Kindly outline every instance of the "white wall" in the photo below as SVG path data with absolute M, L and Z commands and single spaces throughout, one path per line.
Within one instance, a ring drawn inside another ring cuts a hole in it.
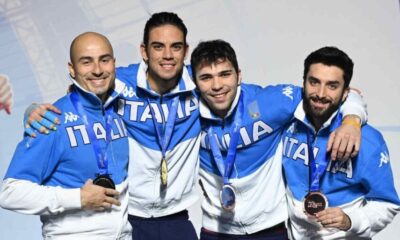
M 85 31 L 98 31 L 108 36 L 114 46 L 118 65 L 125 65 L 140 61 L 138 49 L 142 37 L 144 25 L 150 14 L 159 11 L 176 11 L 189 28 L 188 40 L 192 48 L 201 40 L 220 38 L 231 42 L 236 50 L 245 81 L 264 85 L 284 82 L 301 84 L 303 59 L 312 51 L 327 45 L 335 45 L 347 52 L 355 62 L 355 70 L 352 85 L 362 90 L 369 107 L 369 122 L 380 129 L 386 138 L 390 151 L 397 189 L 400 189 L 400 153 L 397 148 L 400 144 L 400 113 L 398 105 L 400 101 L 400 83 L 399 79 L 400 55 L 400 9 L 398 0 L 338 0 L 334 1 L 322 0 L 305 0 L 301 1 L 289 0 L 276 1 L 270 0 L 249 0 L 245 1 L 211 0 L 196 1 L 192 0 L 149 1 L 143 0 L 67 0 L 0 0 L 0 73 L 8 74 L 14 87 L 15 103 L 12 116 L 7 116 L 4 112 L 0 112 L 0 178 L 4 175 L 16 145 L 22 136 L 22 117 L 24 109 L 32 102 L 51 102 L 64 94 L 68 85 L 66 64 L 68 60 L 69 45 L 74 36 Z M 40 223 L 38 216 L 27 216 L 0 210 L 0 239 L 40 239 Z M 400 232 L 400 218 L 398 218 L 379 235 L 375 239 L 395 239 Z M 200 224 L 200 213 L 199 204 L 190 209 L 191 217 L 199 230 Z

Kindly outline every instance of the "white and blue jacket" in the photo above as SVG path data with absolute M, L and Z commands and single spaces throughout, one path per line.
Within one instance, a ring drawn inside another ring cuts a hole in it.
M 198 172 L 198 157 L 200 141 L 200 129 L 198 105 L 198 97 L 195 92 L 195 86 L 191 79 L 187 67 L 183 68 L 182 76 L 176 87 L 162 96 L 150 89 L 146 76 L 147 64 L 143 63 L 135 64 L 124 67 L 117 68 L 117 77 L 126 83 L 126 88 L 119 100 L 119 113 L 123 118 L 128 130 L 130 155 L 129 170 L 129 214 L 146 218 L 163 216 L 173 214 L 188 208 L 198 200 L 198 195 L 195 188 Z M 175 96 L 179 96 L 179 102 L 174 130 L 166 154 L 168 169 L 168 182 L 166 191 L 161 190 L 160 168 L 162 155 L 160 146 L 158 143 L 157 134 L 150 109 L 149 102 L 154 111 L 157 124 L 164 126 L 168 117 L 169 108 Z
M 243 235 L 257 232 L 276 225 L 286 220 L 288 216 L 285 195 L 285 189 L 282 177 L 282 148 L 281 139 L 285 124 L 291 121 L 294 112 L 302 97 L 302 88 L 291 85 L 284 85 L 270 86 L 263 88 L 259 86 L 248 84 L 242 84 L 227 115 L 224 119 L 216 117 L 204 103 L 200 102 L 200 109 L 202 129 L 202 139 L 200 153 L 200 177 L 206 197 L 202 204 L 203 216 L 203 227 L 214 232 Z M 243 94 L 244 112 L 234 167 L 230 182 L 236 191 L 236 205 L 233 212 L 228 212 L 222 209 L 219 198 L 219 193 L 222 188 L 223 180 L 219 172 L 210 148 L 207 133 L 208 128 L 212 126 L 219 142 L 219 147 L 223 156 L 226 156 L 230 138 L 229 134 L 234 117 L 237 113 L 236 106 L 239 98 L 239 94 Z M 346 101 L 346 110 L 344 114 L 355 114 L 361 117 L 362 121 L 366 121 L 366 109 L 360 96 L 351 92 L 350 101 Z
M 206 198 L 202 203 L 203 215 L 203 227 L 214 232 L 233 234 L 251 234 L 284 222 L 287 218 L 287 210 L 285 196 L 285 190 L 281 170 L 281 135 L 285 123 L 291 120 L 295 109 L 302 96 L 301 88 L 290 85 L 271 86 L 264 88 L 255 85 L 241 84 L 230 110 L 224 119 L 216 117 L 202 101 L 200 107 L 202 130 L 202 138 L 200 154 L 200 175 Z M 219 193 L 222 188 L 223 180 L 218 170 L 208 141 L 207 130 L 211 126 L 217 137 L 222 155 L 225 157 L 228 149 L 230 128 L 237 113 L 236 106 L 239 99 L 239 94 L 243 94 L 243 103 L 244 109 L 242 122 L 235 160 L 230 182 L 236 191 L 236 205 L 233 212 L 229 212 L 222 209 L 219 198 Z
M 369 239 L 389 224 L 400 209 L 399 206 L 400 202 L 394 186 L 389 154 L 386 144 L 380 132 L 368 125 L 364 125 L 361 130 L 362 140 L 358 156 L 344 163 L 339 161 L 333 162 L 329 160 L 330 155 L 326 153 L 326 146 L 330 133 L 338 127 L 342 119 L 341 114 L 334 113 L 329 120 L 323 124 L 320 130 L 316 133 L 310 122 L 306 119 L 302 102 L 295 111 L 295 118 L 285 131 L 283 137 L 283 162 L 284 172 L 287 184 L 287 195 L 290 220 L 289 229 L 293 239 Z M 352 225 L 348 231 L 342 231 L 332 228 L 325 228 L 303 212 L 303 200 L 309 189 L 309 162 L 307 146 L 307 133 L 314 135 L 313 149 L 316 163 L 327 157 L 329 162 L 320 182 L 321 192 L 327 197 L 329 207 L 340 207 L 350 217 Z
M 111 211 L 99 212 L 81 209 L 80 189 L 88 179 L 94 179 L 99 170 L 92 145 L 89 138 L 83 121 L 74 107 L 68 94 L 53 104 L 64 113 L 60 118 L 61 123 L 58 127 L 58 131 L 52 131 L 47 135 L 38 134 L 36 138 L 25 136 L 17 147 L 4 180 L 0 197 L 0 204 L 3 208 L 26 214 L 35 214 L 40 215 L 43 226 L 43 238 L 48 239 L 130 239 L 131 228 L 127 220 L 128 188 L 127 180 L 128 158 L 128 147 L 127 132 L 121 118 L 113 110 L 112 133 L 112 140 L 106 149 L 108 158 L 108 171 L 116 185 L 116 190 L 120 192 L 119 200 L 122 206 L 112 206 Z M 105 122 L 104 109 L 113 108 L 116 102 L 115 98 L 124 90 L 124 84 L 116 79 L 115 89 L 112 94 L 103 105 L 100 99 L 92 93 L 85 91 L 74 82 L 84 108 L 93 124 L 93 129 L 103 151 L 105 147 Z

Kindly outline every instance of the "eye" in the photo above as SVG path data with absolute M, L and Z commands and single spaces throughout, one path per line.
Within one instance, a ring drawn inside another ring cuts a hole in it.
M 226 77 L 230 77 L 232 74 L 232 72 L 224 72 L 220 74 L 220 76 L 226 78 Z
M 206 81 L 211 79 L 212 77 L 209 75 L 203 75 L 198 78 L 198 79 L 202 81 Z
M 183 49 L 183 45 L 181 44 L 176 44 L 172 46 L 172 49 L 175 51 L 179 51 Z
M 338 87 L 338 85 L 336 84 L 329 84 L 328 87 L 328 89 L 332 90 L 336 90 Z
M 160 44 L 154 44 L 153 47 L 154 50 L 158 51 L 163 49 L 163 46 Z
M 319 82 L 315 79 L 308 79 L 309 84 L 312 86 L 316 86 L 318 83 Z

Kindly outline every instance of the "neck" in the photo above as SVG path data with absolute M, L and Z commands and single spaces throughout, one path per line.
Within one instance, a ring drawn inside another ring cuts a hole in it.
M 150 75 L 152 74 L 147 73 L 147 78 L 149 82 L 150 88 L 154 91 L 161 95 L 165 94 L 166 93 L 175 87 L 178 83 L 178 78 L 171 79 L 167 80 L 165 79 L 161 79 L 157 77 Z

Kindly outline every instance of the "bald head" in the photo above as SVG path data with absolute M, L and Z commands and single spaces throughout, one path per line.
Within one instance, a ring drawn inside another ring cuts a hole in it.
M 94 43 L 106 46 L 113 57 L 113 49 L 110 42 L 109 41 L 104 35 L 94 32 L 85 32 L 75 37 L 70 46 L 70 59 L 71 63 L 76 63 L 77 60 L 76 57 L 81 48 L 85 48 L 92 43 Z
M 95 94 L 103 101 L 104 101 L 108 98 L 109 94 L 114 87 L 115 77 L 115 60 L 112 47 L 108 39 L 104 36 L 98 33 L 92 32 L 86 32 L 76 37 L 71 44 L 70 51 L 70 62 L 68 63 L 68 67 L 70 75 L 81 87 Z

